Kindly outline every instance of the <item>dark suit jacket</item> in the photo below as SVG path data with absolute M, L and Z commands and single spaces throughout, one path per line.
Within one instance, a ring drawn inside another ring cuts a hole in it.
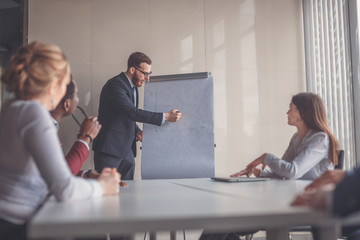
M 133 98 L 134 98 L 133 90 L 124 72 L 108 80 L 102 89 L 100 97 L 98 121 L 103 125 L 96 139 L 94 139 L 93 148 L 94 151 L 106 153 L 118 157 L 125 157 L 130 153 L 131 149 L 136 157 L 136 132 L 140 130 L 135 123 L 140 122 L 154 124 L 160 126 L 162 121 L 163 113 L 158 113 L 142 110 L 134 106 Z
M 347 177 L 337 185 L 334 191 L 333 196 L 333 212 L 337 215 L 344 216 L 355 212 L 360 210 L 360 168 L 358 168 L 353 171 L 349 172 Z

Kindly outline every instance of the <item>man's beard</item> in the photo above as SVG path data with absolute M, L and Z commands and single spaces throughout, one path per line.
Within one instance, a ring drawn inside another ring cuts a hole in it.
M 133 75 L 133 77 L 132 81 L 134 85 L 134 86 L 138 87 L 138 85 L 139 85 L 141 84 L 137 84 L 141 82 L 139 79 L 139 77 L 138 79 L 136 75 Z

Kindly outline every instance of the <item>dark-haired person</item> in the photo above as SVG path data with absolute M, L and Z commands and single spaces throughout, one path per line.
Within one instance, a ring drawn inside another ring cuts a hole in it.
M 360 211 L 360 168 L 348 171 L 339 170 L 329 171 L 325 172 L 322 176 L 318 178 L 306 188 L 304 192 L 298 195 L 294 200 L 291 205 L 296 206 L 308 206 L 325 211 L 327 211 L 337 216 L 346 216 Z M 342 226 L 342 236 L 349 240 L 360 240 L 360 225 Z M 313 228 L 313 238 L 314 240 L 318 239 L 317 229 Z
M 181 118 L 181 114 L 179 110 L 175 109 L 165 113 L 154 112 L 138 109 L 138 102 L 139 97 L 137 88 L 140 87 L 150 78 L 152 61 L 147 55 L 141 52 L 134 52 L 128 57 L 127 71 L 123 72 L 107 81 L 102 89 L 100 97 L 98 119 L 102 126 L 99 135 L 94 141 L 93 145 L 94 155 L 95 169 L 100 172 L 105 167 L 117 168 L 123 179 L 128 180 L 132 180 L 134 176 L 135 163 L 134 158 L 136 155 L 136 140 L 142 141 L 142 131 L 136 124 L 136 122 L 148 123 L 160 126 L 166 121 L 175 122 Z
M 85 171 L 80 170 L 82 166 L 87 159 L 89 155 L 89 146 L 91 142 L 97 135 L 100 130 L 101 126 L 97 120 L 97 117 L 87 117 L 82 123 L 80 129 L 77 139 L 65 157 L 71 171 L 74 175 L 81 176 L 87 178 L 95 178 L 99 176 L 97 172 L 90 169 Z M 65 117 L 69 116 L 74 113 L 79 103 L 78 90 L 76 83 L 72 79 L 67 87 L 65 95 L 62 99 L 59 104 L 55 109 L 51 111 L 51 115 L 53 119 L 55 126 L 58 128 L 60 121 Z
M 36 212 L 48 194 L 52 194 L 57 201 L 81 200 L 108 195 L 118 194 L 119 190 L 120 176 L 115 169 L 105 169 L 97 180 L 89 180 L 76 177 L 71 173 L 67 165 L 61 148 L 56 129 L 51 118 L 49 111 L 58 105 L 66 91 L 66 87 L 70 81 L 70 66 L 65 56 L 58 46 L 37 42 L 33 42 L 28 45 L 20 47 L 12 57 L 1 78 L 8 91 L 14 94 L 14 98 L 10 100 L 3 106 L 0 116 L 0 239 L 15 240 L 26 239 L 26 224 Z
M 251 163 L 243 170 L 230 176 L 234 177 L 253 174 L 257 177 L 312 180 L 320 176 L 326 171 L 334 168 L 337 164 L 337 151 L 339 147 L 338 141 L 332 133 L 328 125 L 324 104 L 320 96 L 316 94 L 307 92 L 308 93 L 300 93 L 293 96 L 290 104 L 290 108 L 288 112 L 288 124 L 297 128 L 297 132 L 293 136 L 287 149 L 281 159 L 271 153 L 265 153 Z M 261 164 L 262 170 L 256 167 Z M 266 165 L 270 169 L 263 170 Z
M 244 169 L 237 173 L 230 175 L 236 177 L 245 175 L 249 176 L 253 174 L 257 177 L 262 177 L 286 179 L 300 179 L 313 180 L 321 175 L 329 169 L 333 169 L 337 162 L 337 151 L 339 147 L 338 141 L 331 132 L 328 125 L 324 104 L 320 96 L 312 93 L 300 93 L 293 96 L 287 113 L 288 117 L 288 124 L 297 128 L 297 132 L 292 137 L 289 145 L 282 158 L 279 158 L 272 154 L 265 153 L 251 163 Z M 237 232 L 212 234 L 205 231 L 201 236 L 199 240 L 226 240 L 239 239 L 239 235 L 245 235 L 254 233 L 254 231 L 250 232 Z M 266 165 L 270 169 L 263 170 Z M 261 163 L 262 169 L 257 168 Z

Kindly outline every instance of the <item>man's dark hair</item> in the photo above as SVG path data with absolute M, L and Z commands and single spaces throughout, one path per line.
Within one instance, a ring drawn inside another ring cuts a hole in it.
M 128 59 L 128 68 L 126 69 L 131 69 L 129 68 L 134 67 L 138 68 L 142 62 L 144 62 L 150 65 L 152 64 L 152 62 L 150 58 L 145 54 L 141 52 L 135 52 L 131 54 Z

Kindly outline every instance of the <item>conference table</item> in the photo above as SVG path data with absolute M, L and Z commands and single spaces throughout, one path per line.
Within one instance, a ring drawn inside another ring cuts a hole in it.
M 271 180 L 255 182 L 239 182 L 235 183 L 217 182 L 207 178 L 200 179 L 173 179 L 128 181 L 129 187 L 122 187 L 119 194 L 115 196 L 100 197 L 91 200 L 62 202 L 48 201 L 37 213 L 28 225 L 28 235 L 30 239 L 53 239 L 73 237 L 104 237 L 104 233 L 109 233 L 113 236 L 122 235 L 129 235 L 141 232 L 169 231 L 185 229 L 204 229 L 208 232 L 226 232 L 231 231 L 266 230 L 267 240 L 287 240 L 289 227 L 301 225 L 314 225 L 318 227 L 321 240 L 336 240 L 335 223 L 326 213 L 314 210 L 307 207 L 294 207 L 289 204 L 297 194 L 302 191 L 309 181 L 293 180 Z

